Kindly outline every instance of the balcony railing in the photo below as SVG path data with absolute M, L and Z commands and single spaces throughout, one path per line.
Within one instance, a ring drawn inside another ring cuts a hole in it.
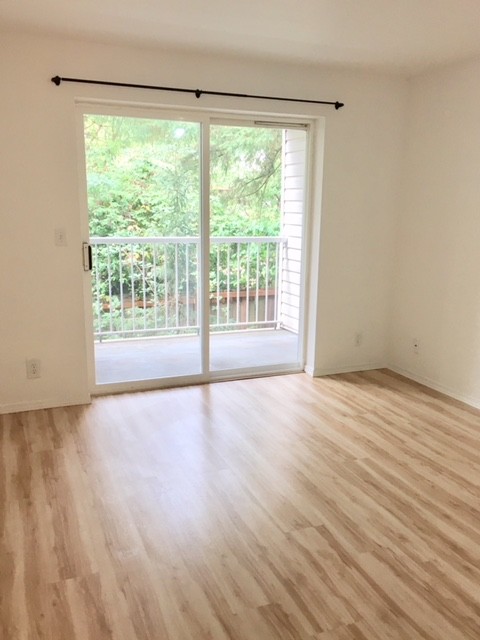
M 108 237 L 95 237 L 90 240 L 92 247 L 93 264 L 92 277 L 95 336 L 97 340 L 149 336 L 192 334 L 199 332 L 199 263 L 200 241 L 198 237 Z M 209 295 L 210 329 L 216 331 L 279 327 L 279 303 L 281 264 L 286 237 L 210 237 Z

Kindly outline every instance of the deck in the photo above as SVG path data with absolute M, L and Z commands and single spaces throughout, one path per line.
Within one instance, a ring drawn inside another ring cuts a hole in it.
M 105 384 L 200 374 L 200 338 L 196 336 L 148 338 L 95 343 L 96 384 Z M 212 334 L 210 340 L 210 362 L 211 370 L 216 372 L 230 370 L 274 366 L 285 364 L 291 365 L 298 362 L 298 335 L 286 330 L 265 330 L 239 331 Z

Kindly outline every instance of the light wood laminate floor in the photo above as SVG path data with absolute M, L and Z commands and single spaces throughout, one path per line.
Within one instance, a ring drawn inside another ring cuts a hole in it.
M 7 640 L 475 640 L 480 639 L 480 413 L 384 371 L 312 379 L 302 374 L 94 399 L 92 406 L 27 412 L 0 417 L 0 638 Z

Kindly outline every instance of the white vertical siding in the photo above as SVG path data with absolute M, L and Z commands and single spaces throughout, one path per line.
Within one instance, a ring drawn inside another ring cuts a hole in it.
M 304 196 L 305 182 L 306 132 L 301 130 L 285 130 L 283 141 L 282 209 L 282 235 L 289 239 L 283 255 L 282 272 L 282 285 L 280 299 L 280 321 L 282 326 L 295 332 L 299 330 L 300 283 L 301 275 L 301 241 L 303 229 Z

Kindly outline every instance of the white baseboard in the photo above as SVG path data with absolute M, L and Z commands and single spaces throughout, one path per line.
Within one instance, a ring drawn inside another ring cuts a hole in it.
M 16 413 L 20 412 L 68 406 L 91 404 L 91 398 L 89 394 L 84 396 L 59 400 L 58 398 L 45 400 L 34 402 L 24 402 L 0 405 L 0 414 Z
M 350 373 L 385 368 L 388 366 L 383 362 L 378 362 L 376 363 L 368 363 L 353 365 L 347 365 L 339 367 L 327 368 L 315 368 L 308 366 L 305 367 L 305 372 L 312 377 L 319 377 L 344 373 Z
M 420 375 L 392 364 L 389 364 L 385 366 L 392 371 L 434 390 L 444 394 L 454 399 L 458 400 L 475 408 L 480 409 L 480 399 L 476 397 L 460 393 L 459 392 L 428 377 Z
M 375 363 L 367 363 L 359 365 L 347 365 L 339 367 L 329 368 L 314 368 L 307 365 L 304 370 L 310 377 L 320 377 L 324 376 L 386 368 L 396 373 L 475 408 L 480 410 L 480 398 L 461 393 L 439 382 L 428 377 L 417 374 L 407 369 L 402 368 L 390 363 L 379 362 Z M 24 402 L 0 405 L 0 415 L 35 410 L 69 406 L 91 404 L 91 395 L 83 395 L 74 398 L 58 400 L 58 398 L 34 402 Z

